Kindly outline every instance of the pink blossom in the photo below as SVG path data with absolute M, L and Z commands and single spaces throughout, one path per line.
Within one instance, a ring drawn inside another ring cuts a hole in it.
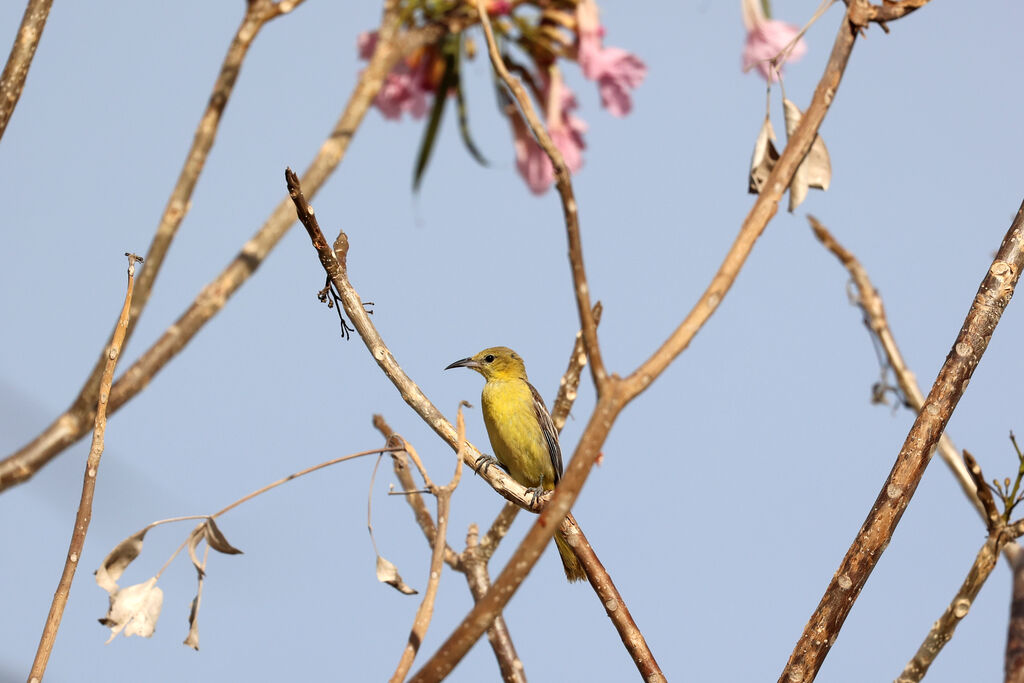
M 487 8 L 487 13 L 490 15 L 507 15 L 511 12 L 512 8 L 511 2 L 508 0 L 491 0 Z
M 764 78 L 770 82 L 776 82 L 778 77 L 774 67 L 770 61 L 778 56 L 796 38 L 801 30 L 797 27 L 778 20 L 765 18 L 760 0 L 742 0 L 743 18 L 747 31 L 747 35 L 742 57 L 743 72 L 755 67 Z M 792 47 L 788 55 L 779 62 L 780 69 L 783 61 L 794 62 L 798 60 L 806 53 L 807 45 L 801 37 Z
M 400 118 L 403 112 L 407 112 L 414 118 L 422 118 L 428 111 L 427 95 L 434 92 L 426 87 L 430 83 L 429 70 L 432 63 L 430 59 L 420 58 L 410 65 L 410 60 L 399 62 L 386 77 L 373 103 L 385 118 L 393 120 Z M 356 40 L 359 57 L 364 60 L 368 60 L 372 57 L 377 41 L 377 31 L 360 33 Z
M 616 47 L 604 48 L 602 44 L 604 29 L 600 24 L 597 4 L 592 0 L 582 0 L 577 6 L 577 28 L 578 42 L 577 59 L 586 78 L 597 81 L 603 106 L 613 115 L 619 117 L 627 115 L 633 109 L 630 91 L 641 84 L 646 74 L 646 64 L 633 54 Z
M 555 72 L 553 78 L 546 85 L 543 95 L 547 103 L 548 131 L 553 143 L 561 154 L 570 173 L 576 173 L 583 165 L 582 151 L 585 147 L 583 136 L 587 127 L 586 122 L 571 113 L 577 108 L 576 98 Z M 532 193 L 540 195 L 547 191 L 554 181 L 554 170 L 549 158 L 532 136 L 526 124 L 518 113 L 511 114 L 517 169 Z

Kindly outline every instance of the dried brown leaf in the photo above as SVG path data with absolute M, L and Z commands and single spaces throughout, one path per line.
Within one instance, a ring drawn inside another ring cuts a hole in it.
M 752 194 L 759 194 L 780 156 L 773 143 L 776 138 L 770 119 L 767 115 L 757 138 L 752 156 L 748 186 L 748 192 Z
M 418 591 L 410 587 L 404 582 L 399 574 L 396 566 L 378 554 L 376 565 L 376 574 L 379 581 L 386 583 L 392 586 L 402 593 L 407 595 L 416 594 Z
M 108 613 L 98 621 L 111 629 L 111 637 L 105 642 L 110 643 L 122 630 L 126 637 L 138 635 L 148 638 L 152 636 L 162 608 L 163 596 L 162 590 L 156 585 L 157 578 L 153 577 L 143 583 L 136 584 L 111 593 Z
M 205 523 L 206 528 L 205 530 L 207 543 L 212 549 L 225 554 L 242 554 L 242 551 L 232 546 L 220 530 L 212 517 L 209 517 Z
M 197 651 L 199 650 L 199 639 L 197 619 L 197 615 L 199 603 L 199 595 L 198 593 L 191 603 L 189 618 L 189 622 L 190 628 L 187 636 L 183 643 Z M 200 585 L 202 580 L 200 578 Z
M 96 583 L 110 594 L 115 593 L 118 589 L 117 581 L 121 576 L 128 565 L 140 554 L 143 544 L 143 538 L 150 527 L 147 527 L 120 542 L 107 556 L 103 561 L 100 567 L 94 572 Z
M 206 522 L 205 521 L 195 527 L 190 534 L 187 543 L 187 547 L 189 556 L 198 572 L 200 580 L 204 577 L 205 573 L 204 564 L 200 562 L 196 554 L 196 549 L 199 543 L 206 538 Z
M 827 190 L 831 179 L 831 166 L 828 152 L 820 135 L 816 135 L 809 151 L 797 169 L 789 186 L 790 198 L 788 210 L 792 212 L 805 200 L 808 188 Z M 790 138 L 799 124 L 803 114 L 799 108 L 790 100 L 784 98 L 783 102 L 787 134 Z

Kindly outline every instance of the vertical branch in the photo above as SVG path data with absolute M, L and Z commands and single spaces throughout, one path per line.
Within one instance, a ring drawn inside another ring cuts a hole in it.
M 461 480 L 464 452 L 461 446 L 456 455 L 456 463 L 454 475 L 446 486 L 432 486 L 432 491 L 437 499 L 437 523 L 429 572 L 428 582 L 424 597 L 418 610 L 407 643 L 395 672 L 391 678 L 391 683 L 401 683 L 410 669 L 431 621 L 435 601 L 441 575 L 446 545 L 446 534 L 449 518 L 451 496 Z M 458 442 L 465 445 L 465 426 L 462 408 L 465 402 L 461 402 L 457 410 L 457 426 Z
M 1024 683 L 1024 559 L 1023 554 L 1017 554 L 1011 562 L 1012 572 L 1012 598 L 1009 619 L 1005 660 L 1005 683 Z
M 1012 295 L 1024 264 L 1024 204 L 1022 204 L 974 298 L 963 325 L 898 455 L 895 463 L 867 517 L 833 577 L 798 641 L 779 681 L 810 681 L 814 679 L 855 601 L 889 542 L 922 477 L 929 458 L 977 366 Z
M 135 263 L 141 259 L 133 254 L 127 254 L 129 262 L 127 291 L 115 331 L 114 338 L 107 352 L 107 358 L 102 378 L 94 427 L 92 445 L 88 455 L 81 496 L 66 560 L 51 606 L 29 676 L 30 680 L 41 681 L 51 653 L 69 595 L 72 582 L 81 556 L 92 515 L 92 506 L 95 490 L 97 472 L 104 447 L 104 438 L 106 423 L 106 408 L 115 367 L 120 354 L 128 325 L 134 285 Z
M 478 542 L 478 531 L 474 523 L 467 534 L 466 549 L 461 556 L 463 567 L 470 591 L 475 601 L 479 601 L 487 592 L 491 586 L 487 565 L 494 548 L 493 544 L 488 547 Z M 487 631 L 488 639 L 495 654 L 504 683 L 526 683 L 524 668 L 515 648 L 503 617 L 499 614 L 491 624 Z M 515 506 L 508 502 L 504 507 L 499 519 L 510 509 L 519 510 Z M 497 519 L 491 529 L 500 526 Z
M 519 80 L 511 76 L 497 48 L 484 0 L 476 0 L 476 6 L 486 37 L 490 59 L 496 73 L 512 92 L 535 139 L 551 160 L 562 205 L 569 246 L 569 256 L 583 341 L 591 366 L 591 374 L 599 395 L 603 392 L 608 378 L 598 343 L 597 324 L 591 307 L 589 290 L 583 259 L 577 207 L 574 195 L 569 171 L 560 152 L 554 144 L 536 113 L 531 100 Z
M 445 550 L 445 562 L 454 569 L 465 574 L 469 589 L 475 600 L 479 600 L 491 585 L 486 565 L 497 542 L 507 529 L 515 516 L 514 512 L 509 516 L 510 511 L 518 511 L 518 507 L 508 502 L 503 508 L 488 533 L 492 544 L 478 543 L 478 532 L 475 524 L 470 526 L 466 549 L 459 556 L 448 546 Z M 526 683 L 522 663 L 516 652 L 504 620 L 500 614 L 488 628 L 488 638 L 497 659 L 504 683 Z M 435 538 L 436 530 L 433 520 L 409 472 L 406 454 L 402 451 L 394 452 L 394 468 L 419 525 L 430 543 Z M 404 440 L 393 431 L 381 415 L 374 415 L 373 424 L 386 437 L 389 446 L 405 444 Z M 495 529 L 500 528 L 500 535 Z
M 52 0 L 29 0 L 23 18 L 7 61 L 0 77 L 0 138 L 1 140 L 23 90 L 25 81 L 52 5 Z

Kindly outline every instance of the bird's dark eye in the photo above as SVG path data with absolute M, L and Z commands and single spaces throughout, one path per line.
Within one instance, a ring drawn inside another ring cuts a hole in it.
M 483 360 L 487 363 L 489 363 L 493 362 L 495 358 L 493 354 L 487 354 L 489 355 L 485 356 Z

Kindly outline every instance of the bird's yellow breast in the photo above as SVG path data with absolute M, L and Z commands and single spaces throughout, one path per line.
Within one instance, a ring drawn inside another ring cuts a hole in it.
M 485 384 L 482 394 L 482 411 L 489 438 L 496 458 L 516 481 L 527 487 L 535 487 L 543 483 L 544 489 L 553 489 L 555 481 L 555 472 L 544 436 L 536 416 L 532 392 L 527 382 L 521 379 L 491 380 Z

